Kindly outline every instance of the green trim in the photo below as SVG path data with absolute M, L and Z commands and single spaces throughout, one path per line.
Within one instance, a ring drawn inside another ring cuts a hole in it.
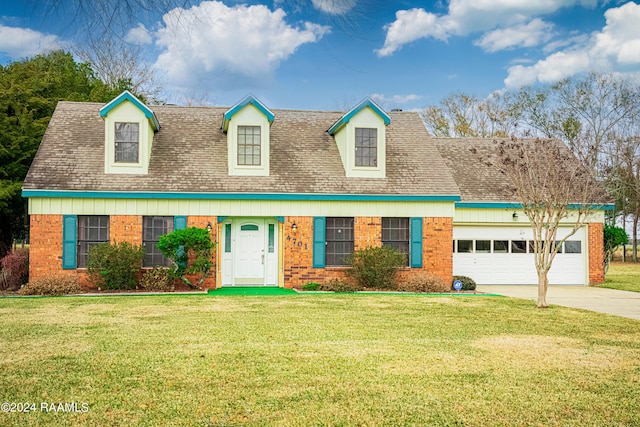
M 227 219 L 229 217 L 227 216 L 218 216 L 217 218 L 217 222 L 220 223 Z
M 324 268 L 326 264 L 325 254 L 326 252 L 326 217 L 313 217 L 313 251 L 312 256 L 313 264 L 313 268 Z
M 278 216 L 274 217 L 277 221 L 283 224 L 284 224 L 284 216 Z
M 77 215 L 63 215 L 63 235 L 62 258 L 62 269 L 77 269 Z
M 455 203 L 456 209 L 523 209 L 523 203 L 486 202 L 463 202 L 459 201 Z M 616 204 L 593 204 L 588 207 L 593 210 L 614 210 Z M 569 209 L 578 209 L 582 207 L 582 204 L 568 204 Z
M 339 119 L 336 123 L 331 126 L 327 132 L 331 135 L 333 135 L 341 128 L 346 124 L 357 114 L 362 110 L 367 107 L 371 108 L 375 114 L 377 114 L 383 121 L 385 125 L 389 125 L 391 120 L 389 115 L 382 110 L 378 105 L 369 98 L 366 98 L 362 101 L 355 107 L 349 111 Z
M 174 216 L 174 230 L 180 230 L 186 228 L 187 228 L 187 217 L 185 216 Z
M 460 195 L 424 195 L 390 194 L 326 194 L 314 193 L 310 194 L 300 193 L 205 193 L 183 192 L 143 192 L 133 191 L 129 192 L 107 191 L 46 190 L 36 190 L 22 189 L 22 196 L 27 198 L 32 197 L 54 198 L 125 199 L 165 199 L 196 200 L 274 200 L 297 201 L 411 201 L 415 202 L 460 201 Z
M 423 225 L 423 219 L 418 217 L 419 218 L 410 218 L 410 268 L 422 268 L 422 247 L 423 239 L 422 235 Z
M 129 91 L 126 90 L 119 95 L 100 109 L 99 113 L 101 117 L 107 117 L 108 113 L 123 102 L 128 101 L 130 102 L 140 110 L 144 113 L 145 117 L 150 120 L 154 127 L 154 130 L 159 130 L 160 126 L 155 115 L 152 110 L 145 105 Z
M 235 114 L 240 111 L 246 106 L 250 104 L 259 110 L 267 119 L 270 124 L 274 121 L 275 117 L 274 113 L 268 109 L 265 105 L 252 95 L 248 95 L 224 113 L 223 118 L 223 123 L 222 128 L 224 132 L 228 129 L 228 125 L 230 121 Z

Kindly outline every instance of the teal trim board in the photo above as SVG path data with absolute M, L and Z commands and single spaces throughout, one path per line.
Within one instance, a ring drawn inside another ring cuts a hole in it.
M 146 118 L 152 121 L 155 130 L 159 130 L 160 126 L 155 115 L 152 110 L 145 105 L 132 94 L 127 90 L 126 90 L 117 97 L 108 103 L 100 109 L 99 113 L 101 117 L 106 117 L 110 111 L 125 101 L 129 101 L 140 110 L 143 112 Z
M 459 209 L 523 209 L 523 204 L 514 202 L 510 203 L 500 202 L 465 202 L 459 201 L 455 203 L 455 207 Z M 596 210 L 613 210 L 616 206 L 613 204 L 592 204 L 589 209 Z M 569 204 L 568 209 L 579 209 L 583 204 Z
M 339 129 L 351 120 L 351 118 L 361 111 L 363 109 L 369 107 L 376 114 L 382 119 L 385 125 L 389 125 L 391 120 L 389 115 L 382 110 L 378 105 L 369 98 L 365 98 L 364 100 L 359 103 L 359 104 L 344 115 L 333 125 L 327 131 L 330 135 L 334 135 Z
M 107 191 L 46 190 L 38 190 L 22 189 L 22 197 L 63 198 L 116 199 L 168 199 L 191 200 L 258 200 L 289 201 L 408 201 L 419 202 L 460 201 L 460 195 L 428 195 L 396 194 L 329 194 L 315 193 L 311 194 L 297 193 L 205 193 L 183 192 L 143 192 L 133 191 L 129 192 Z

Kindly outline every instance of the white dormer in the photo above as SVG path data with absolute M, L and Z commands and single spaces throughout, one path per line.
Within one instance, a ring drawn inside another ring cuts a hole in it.
M 368 97 L 340 118 L 327 132 L 334 137 L 345 169 L 346 177 L 375 178 L 386 178 L 386 127 L 390 122 L 390 117 Z
M 241 101 L 224 113 L 222 130 L 227 133 L 228 153 L 228 167 L 229 175 L 264 176 L 269 176 L 270 126 L 273 122 L 275 116 L 267 107 L 250 94 Z
M 105 173 L 112 174 L 147 174 L 148 170 L 154 133 L 160 129 L 160 127 L 155 114 L 129 91 L 124 92 L 100 109 L 100 115 L 105 121 Z

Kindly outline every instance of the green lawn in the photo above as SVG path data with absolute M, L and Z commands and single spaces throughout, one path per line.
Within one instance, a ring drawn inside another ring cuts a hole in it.
M 598 286 L 602 287 L 629 291 L 640 292 L 640 264 L 616 262 L 612 262 L 606 277 L 605 283 Z
M 35 402 L 38 410 L 32 413 L 0 413 L 0 425 L 173 426 L 352 426 L 630 426 L 640 424 L 640 321 L 559 307 L 541 310 L 528 301 L 496 297 L 469 296 L 449 297 L 314 294 L 252 297 L 170 296 L 27 298 L 0 298 L 0 397 L 2 402 Z M 88 411 L 77 413 L 43 413 L 40 402 L 88 404 Z

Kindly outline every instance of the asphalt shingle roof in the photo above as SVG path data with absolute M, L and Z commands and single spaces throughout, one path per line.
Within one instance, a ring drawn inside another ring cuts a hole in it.
M 387 160 L 387 178 L 381 179 L 347 178 L 334 139 L 327 132 L 331 125 L 341 118 L 342 112 L 273 110 L 275 118 L 270 131 L 270 177 L 229 176 L 227 164 L 227 136 L 220 130 L 223 114 L 229 108 L 160 106 L 152 107 L 162 128 L 154 136 L 148 175 L 104 174 L 104 123 L 98 113 L 103 104 L 89 103 L 59 102 L 24 184 L 23 189 L 97 191 L 189 192 L 308 193 L 335 194 L 459 195 L 461 191 L 417 114 L 413 112 L 390 112 L 391 122 L 386 128 Z

